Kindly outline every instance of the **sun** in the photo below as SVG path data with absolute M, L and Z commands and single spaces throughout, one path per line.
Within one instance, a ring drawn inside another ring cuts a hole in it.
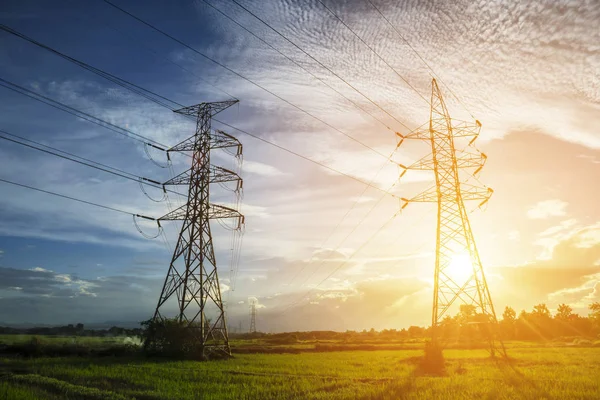
M 459 253 L 452 256 L 450 263 L 445 269 L 444 271 L 447 276 L 453 280 L 458 284 L 461 284 L 465 282 L 470 278 L 473 273 L 473 266 L 470 255 L 467 253 Z

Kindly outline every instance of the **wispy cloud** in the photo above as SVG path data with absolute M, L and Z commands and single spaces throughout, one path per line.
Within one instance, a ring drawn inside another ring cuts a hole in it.
M 552 199 L 539 202 L 528 210 L 527 214 L 528 218 L 535 219 L 546 219 L 551 217 L 555 217 L 562 216 L 566 215 L 566 208 L 568 205 L 568 203 L 557 199 Z

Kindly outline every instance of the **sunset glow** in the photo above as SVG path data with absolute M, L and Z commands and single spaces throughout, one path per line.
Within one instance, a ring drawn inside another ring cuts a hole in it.
M 452 279 L 461 287 L 473 274 L 473 266 L 470 255 L 467 253 L 460 253 L 453 256 L 452 259 L 447 268 L 444 269 L 444 273 Z

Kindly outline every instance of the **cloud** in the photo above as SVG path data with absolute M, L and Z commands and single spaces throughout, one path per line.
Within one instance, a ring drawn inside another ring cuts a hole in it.
M 244 172 L 258 175 L 266 177 L 278 177 L 288 175 L 277 168 L 270 165 L 258 162 L 245 160 L 243 164 L 243 170 Z
M 527 211 L 527 216 L 532 219 L 546 219 L 552 217 L 562 216 L 566 215 L 565 209 L 569 203 L 556 199 L 539 202 L 534 206 Z
M 549 228 L 538 234 L 540 235 L 537 236 L 545 237 L 550 236 L 554 236 L 569 229 L 573 227 L 577 224 L 577 220 L 575 219 L 569 219 L 567 220 L 561 221 L 560 224 Z
M 27 270 L 8 268 L 0 268 L 0 290 L 19 288 L 18 290 L 25 295 L 52 297 L 68 297 L 72 298 L 80 296 L 97 296 L 92 290 L 97 285 L 91 281 L 80 279 L 76 275 L 60 274 L 38 267 L 35 268 Z
M 11 324 L 35 323 L 42 324 L 59 324 L 79 322 L 94 323 L 106 320 L 131 322 L 144 320 L 151 316 L 164 277 L 148 278 L 141 276 L 112 276 L 83 279 L 74 274 L 61 274 L 41 268 L 29 269 L 0 268 L 0 321 Z
M 254 304 L 256 309 L 258 309 L 265 308 L 266 306 L 263 302 L 262 304 L 258 297 L 253 296 L 249 296 L 247 300 L 247 301 L 250 307 L 253 303 Z
M 553 304 L 565 303 L 570 305 L 573 309 L 587 311 L 589 304 L 599 300 L 598 291 L 600 287 L 600 273 L 584 277 L 583 283 L 579 286 L 570 288 L 561 289 L 549 294 L 547 299 Z
M 586 313 L 588 305 L 595 296 L 597 286 L 600 281 L 600 229 L 600 223 L 575 229 L 557 239 L 549 249 L 551 255 L 546 259 L 541 260 L 515 267 L 499 267 L 490 269 L 492 275 L 488 281 L 490 283 L 492 295 L 497 307 L 507 305 L 517 308 L 529 308 L 540 302 L 547 302 L 551 308 L 555 308 L 558 303 L 567 303 L 579 312 Z
M 430 318 L 430 285 L 426 282 L 412 278 L 399 278 L 388 277 L 377 278 L 355 283 L 346 282 L 334 287 L 317 291 L 288 309 L 276 309 L 271 313 L 263 313 L 263 322 L 269 320 L 281 330 L 360 330 L 373 328 L 377 329 L 406 327 L 411 323 L 425 324 Z M 294 293 L 276 301 L 286 303 L 289 297 L 298 299 L 298 294 Z

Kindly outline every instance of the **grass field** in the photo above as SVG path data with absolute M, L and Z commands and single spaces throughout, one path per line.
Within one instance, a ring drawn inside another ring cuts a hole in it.
M 393 350 L 326 352 L 311 352 L 296 354 L 238 354 L 231 360 L 206 362 L 154 360 L 139 358 L 108 357 L 94 358 L 75 357 L 61 358 L 2 358 L 0 366 L 0 399 L 7 399 L 315 399 L 600 399 L 600 348 L 559 348 L 510 346 L 511 363 L 495 362 L 484 350 L 445 350 L 446 372 L 443 376 L 429 376 L 420 369 L 421 350 Z

